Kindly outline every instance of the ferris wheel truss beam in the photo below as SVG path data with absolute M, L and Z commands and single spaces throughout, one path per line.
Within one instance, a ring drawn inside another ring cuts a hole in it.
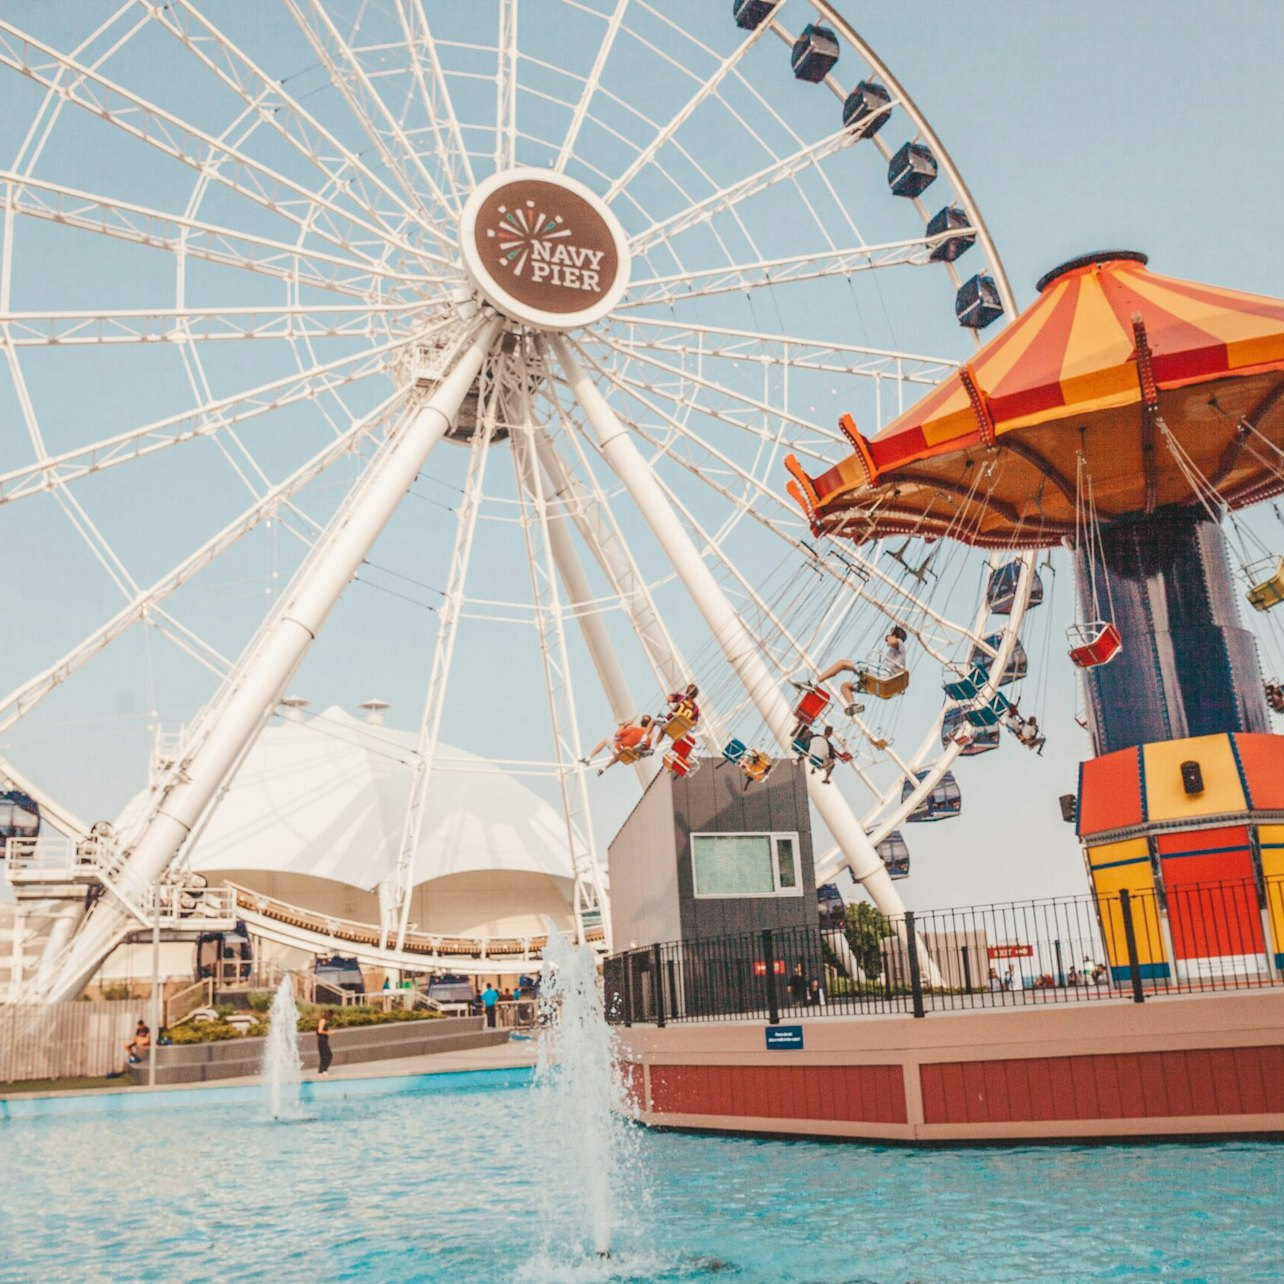
M 0 66 L 6 66 L 177 162 L 211 176 L 225 188 L 295 225 L 301 235 L 309 231 L 365 264 L 377 265 L 380 255 L 367 252 L 363 244 L 382 251 L 390 242 L 413 257 L 450 265 L 448 260 L 390 235 L 386 229 L 368 221 L 183 120 L 7 22 L 0 20 Z M 69 84 L 59 84 L 63 73 L 68 73 Z
M 594 595 L 585 571 L 573 545 L 567 526 L 573 520 L 567 510 L 564 489 L 556 484 L 542 456 L 553 448 L 542 425 L 535 424 L 530 433 L 530 450 L 523 447 L 524 483 L 531 494 L 541 494 L 545 503 L 548 547 L 567 596 L 570 612 L 576 620 L 602 689 L 617 723 L 635 717 L 637 710 L 630 686 L 609 637 L 600 612 L 594 608 Z M 640 784 L 644 789 L 653 774 L 645 760 L 638 758 L 632 766 Z
M 679 520 L 633 440 L 595 384 L 583 373 L 566 342 L 557 335 L 549 339 L 560 365 L 595 434 L 602 456 L 624 485 L 711 630 L 713 637 L 781 747 L 789 752 L 794 717 L 760 655 L 754 641 Z M 810 772 L 806 778 L 809 797 L 844 853 L 854 876 L 862 883 L 880 910 L 890 917 L 902 918 L 906 910 L 883 864 L 840 791 L 820 784 Z
M 608 953 L 610 949 L 609 907 L 593 833 L 586 772 L 579 766 L 582 753 L 561 599 L 558 590 L 558 571 L 549 530 L 549 508 L 538 461 L 530 439 L 540 431 L 532 413 L 528 390 L 524 383 L 515 392 L 510 422 L 517 424 L 511 439 L 519 495 L 523 495 L 522 524 L 536 613 L 536 628 L 539 641 L 568 847 L 574 873 L 574 909 L 578 944 L 586 940 L 586 915 L 595 911 L 601 916 Z
M 355 50 L 348 44 L 318 0 L 285 0 L 285 5 L 313 51 L 386 166 L 395 175 L 406 194 L 421 209 L 426 222 L 439 218 L 451 226 L 459 209 L 458 201 L 443 190 L 423 162 L 420 151 L 406 134 L 403 122 L 395 117 L 371 81 Z M 436 215 L 425 205 L 415 181 L 416 172 L 422 181 L 431 200 L 437 207 Z M 316 27 L 309 20 L 309 13 L 316 20 Z
M 479 376 L 479 419 L 471 447 L 462 498 L 457 509 L 456 532 L 445 591 L 438 612 L 438 625 L 413 764 L 413 773 L 400 836 L 396 866 L 390 879 L 380 941 L 381 948 L 386 947 L 389 935 L 395 933 L 395 948 L 402 951 L 408 929 L 416 861 L 424 827 L 427 797 L 435 766 L 441 726 L 483 494 L 487 465 L 497 419 L 498 397 L 498 372 L 492 363 Z
M 47 347 L 128 343 L 145 344 L 267 339 L 285 340 L 342 337 L 385 338 L 388 325 L 376 326 L 375 318 L 413 317 L 422 311 L 422 302 L 407 303 L 228 308 L 224 309 L 182 308 L 81 310 L 40 313 L 23 311 L 0 313 L 0 325 L 6 329 L 5 344 L 14 347 Z
M 576 452 L 587 483 L 581 481 L 560 456 L 547 432 L 535 435 L 536 450 L 550 480 L 551 491 L 571 519 L 617 597 L 661 690 L 678 692 L 690 679 L 690 668 L 657 607 L 648 584 L 632 554 L 599 484 L 582 452 L 579 437 L 572 426 L 563 421 L 564 436 Z M 702 706 L 707 726 L 719 738 L 724 728 L 714 703 L 705 700 Z M 560 415 L 565 413 L 554 394 L 549 394 Z
M 321 394 L 385 371 L 412 340 L 399 338 L 374 348 L 280 378 L 244 391 L 57 455 L 45 455 L 33 463 L 0 475 L 0 505 L 53 489 L 63 489 L 77 479 L 201 437 L 208 436 L 298 401 L 314 400 Z
M 432 131 L 436 158 L 443 167 L 454 192 L 470 191 L 475 185 L 471 159 L 464 142 L 453 100 L 447 87 L 435 40 L 425 12 L 423 0 L 410 0 L 395 7 L 411 58 L 411 71 L 420 95 L 422 105 Z
M 435 445 L 444 437 L 480 370 L 501 325 L 497 319 L 486 322 L 467 344 L 427 402 L 411 411 L 401 427 L 389 434 L 353 492 L 327 525 L 323 535 L 217 695 L 190 726 L 176 764 L 153 793 L 145 811 L 123 845 L 120 872 L 136 885 L 153 885 L 173 863 L 189 835 L 271 713 L 330 612 L 366 556 Z M 74 997 L 127 927 L 125 910 L 103 899 L 88 913 L 38 998 L 50 1002 Z
M 303 285 L 366 300 L 407 287 L 442 285 L 447 278 L 438 273 L 402 271 L 381 264 L 362 262 L 315 247 L 306 247 L 82 190 L 8 170 L 0 171 L 0 210 L 147 247 L 269 277 L 294 285 Z
M 639 258 L 660 244 L 691 228 L 712 220 L 716 214 L 732 209 L 753 196 L 791 178 L 855 142 L 852 132 L 845 127 L 813 143 L 804 145 L 788 155 L 775 158 L 772 163 L 733 184 L 691 204 L 684 210 L 654 223 L 631 238 L 629 245 L 631 254 Z
M 879 244 L 863 245 L 808 254 L 739 262 L 729 265 L 637 280 L 619 306 L 624 311 L 654 306 L 668 306 L 676 302 L 706 299 L 730 293 L 742 294 L 786 284 L 835 277 L 849 277 L 857 273 L 899 267 L 934 267 L 929 251 L 944 240 L 965 233 L 966 228 L 931 237 L 926 236 Z
M 345 184 L 348 195 L 371 219 L 383 225 L 393 237 L 401 231 L 375 203 L 366 187 L 382 195 L 396 210 L 400 219 L 412 221 L 421 229 L 431 232 L 431 226 L 418 218 L 418 212 L 308 111 L 285 87 L 282 80 L 270 77 L 188 0 L 172 0 L 167 4 L 148 4 L 148 12 L 193 55 L 332 184 Z M 436 235 L 435 242 L 444 248 L 444 236 Z
M 621 328 L 631 332 L 651 330 L 669 333 L 667 339 L 623 338 L 618 341 L 627 349 L 638 348 L 677 355 L 769 366 L 783 361 L 792 369 L 934 387 L 959 367 L 956 360 L 776 333 L 678 321 L 671 318 L 648 318 L 629 316 L 620 319 Z
M 650 400 L 639 380 L 617 377 L 617 382 L 628 387 L 631 397 L 661 418 L 667 427 L 687 444 L 702 451 L 759 497 L 775 506 L 789 521 L 797 521 L 797 510 L 759 480 L 714 447 L 690 434 L 681 423 Z M 946 634 L 983 646 L 983 640 L 975 631 L 957 623 L 932 608 L 877 566 L 853 553 L 849 555 L 858 568 L 858 576 L 865 581 L 876 581 L 890 594 L 896 595 L 907 609 L 922 613 L 926 619 L 930 619 Z M 760 512 L 754 503 L 714 480 L 709 470 L 671 450 L 666 453 L 677 464 L 701 479 L 759 523 L 765 526 L 823 568 L 828 575 L 845 583 L 847 576 L 839 574 L 825 558 L 817 558 L 815 551 Z M 868 593 L 862 584 L 857 591 L 891 619 L 897 618 L 889 603 Z M 665 445 L 641 424 L 634 422 L 635 430 L 659 450 Z M 602 366 L 586 351 L 579 349 L 585 360 L 603 379 L 608 377 Z M 919 639 L 931 655 L 943 664 L 949 660 L 918 634 Z

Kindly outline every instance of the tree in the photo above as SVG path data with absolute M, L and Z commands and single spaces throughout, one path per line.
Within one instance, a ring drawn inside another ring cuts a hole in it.
M 880 978 L 882 970 L 882 941 L 895 934 L 884 915 L 873 905 L 867 902 L 856 902 L 847 907 L 845 933 L 849 945 L 867 980 L 875 981 Z

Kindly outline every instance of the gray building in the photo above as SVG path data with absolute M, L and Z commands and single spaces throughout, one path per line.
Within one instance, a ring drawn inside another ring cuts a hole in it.
M 800 963 L 808 977 L 822 974 L 812 839 L 804 765 L 779 759 L 766 780 L 744 787 L 745 775 L 720 759 L 705 758 L 698 771 L 679 779 L 662 770 L 653 781 L 608 848 L 613 942 L 619 953 L 635 951 L 626 984 L 636 1012 L 651 1012 L 659 998 L 670 1014 L 694 1014 L 702 1007 L 749 1010 L 761 1006 L 768 964 L 784 1001 L 787 975 Z M 764 957 L 763 929 L 771 929 L 770 959 Z M 664 992 L 658 992 L 656 971 L 664 976 Z

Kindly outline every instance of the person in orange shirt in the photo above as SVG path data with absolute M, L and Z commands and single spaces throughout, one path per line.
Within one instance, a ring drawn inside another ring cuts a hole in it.
M 596 772 L 599 776 L 622 759 L 626 755 L 633 757 L 650 750 L 653 729 L 651 716 L 645 715 L 636 723 L 630 719 L 622 720 L 610 741 L 614 755 Z M 579 759 L 585 765 L 590 765 L 591 759 L 608 746 L 608 739 L 603 738 L 586 757 Z

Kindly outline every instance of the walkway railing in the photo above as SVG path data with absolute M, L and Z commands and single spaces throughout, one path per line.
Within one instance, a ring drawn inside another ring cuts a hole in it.
M 1258 884 L 1250 880 L 1186 885 L 1163 893 L 1153 889 L 911 913 L 895 922 L 849 906 L 856 927 L 799 927 L 660 944 L 613 956 L 604 964 L 609 1021 L 622 1024 L 757 1019 L 771 1023 L 806 1016 L 933 1012 L 1122 999 L 1138 1002 L 1168 993 L 1284 986 L 1284 876 Z

